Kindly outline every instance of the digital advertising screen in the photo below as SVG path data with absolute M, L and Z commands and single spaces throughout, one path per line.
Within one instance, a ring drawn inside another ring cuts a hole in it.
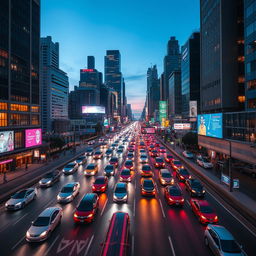
M 223 133 L 222 129 L 223 125 L 223 114 L 221 113 L 215 113 L 213 114 L 206 114 L 198 115 L 197 119 L 198 123 L 197 122 L 198 130 L 198 135 L 202 135 L 212 137 L 219 138 L 223 138 Z
M 105 114 L 105 107 L 103 106 L 82 106 L 82 113 L 85 114 Z
M 27 148 L 35 146 L 38 146 L 42 144 L 42 132 L 41 128 L 36 128 L 38 129 L 29 129 L 25 130 L 25 147 Z
M 155 128 L 153 127 L 143 127 L 142 129 L 141 127 L 141 132 L 144 134 L 155 134 Z
M 1 131 L 0 134 L 0 153 L 2 153 L 9 152 L 14 150 L 14 132 L 12 131 Z

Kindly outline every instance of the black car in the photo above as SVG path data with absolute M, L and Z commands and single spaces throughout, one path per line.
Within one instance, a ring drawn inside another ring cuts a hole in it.
M 48 173 L 44 176 L 43 177 L 39 182 L 39 186 L 42 187 L 47 187 L 52 186 L 55 182 L 59 181 L 60 177 L 60 172 L 58 170 L 54 170 L 54 171 Z
M 186 190 L 190 192 L 191 197 L 204 197 L 205 193 L 204 187 L 203 186 L 199 180 L 195 179 L 187 179 L 185 183 L 186 187 Z
M 91 156 L 93 153 L 93 148 L 90 147 L 86 149 L 85 153 L 87 156 Z
M 105 168 L 104 169 L 104 175 L 111 176 L 109 175 L 114 175 L 115 173 L 115 166 L 110 164 L 108 166 L 107 164 Z
M 191 176 L 187 169 L 183 168 L 179 168 L 181 169 L 177 169 L 176 172 L 176 176 L 180 182 L 185 182 L 186 180 L 191 178 Z

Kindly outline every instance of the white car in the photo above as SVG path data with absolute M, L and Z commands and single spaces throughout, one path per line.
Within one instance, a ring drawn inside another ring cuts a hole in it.
M 88 140 L 88 145 L 92 145 L 95 144 L 95 140 L 90 140 L 89 142 Z
M 214 255 L 221 256 L 233 256 L 231 255 L 238 256 L 246 256 L 246 253 L 242 250 L 242 246 L 237 243 L 231 233 L 224 227 L 219 225 L 215 225 L 209 224 L 206 229 L 205 232 L 204 237 L 205 245 L 210 248 Z
M 182 153 L 184 157 L 191 159 L 195 156 L 194 155 L 192 152 L 188 151 L 183 151 Z
M 26 233 L 26 240 L 29 242 L 40 242 L 45 240 L 51 235 L 52 231 L 56 228 L 58 224 L 60 224 L 63 213 L 62 209 L 59 207 L 49 207 L 42 212 L 32 224 Z
M 58 194 L 57 197 L 57 201 L 60 203 L 66 203 L 70 202 L 78 195 L 80 188 L 80 183 L 78 182 L 72 182 L 74 183 L 69 183 L 64 186 Z
M 78 164 L 76 162 L 72 162 L 68 163 L 65 167 L 64 165 L 63 172 L 65 175 L 72 174 L 76 171 L 78 170 Z
M 24 207 L 34 199 L 36 198 L 36 189 L 34 188 L 26 188 L 28 189 L 24 189 L 17 192 L 6 202 L 5 206 L 7 210 L 16 210 L 24 208 Z
M 206 169 L 208 169 L 213 168 L 213 164 L 206 158 L 201 156 L 199 156 L 196 161 L 198 165 Z

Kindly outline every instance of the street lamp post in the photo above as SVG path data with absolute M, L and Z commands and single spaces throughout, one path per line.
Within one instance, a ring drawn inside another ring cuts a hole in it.
M 233 192 L 233 180 L 232 165 L 232 156 L 231 145 L 231 141 L 229 141 L 229 180 L 230 178 L 229 187 L 229 191 L 232 192 Z

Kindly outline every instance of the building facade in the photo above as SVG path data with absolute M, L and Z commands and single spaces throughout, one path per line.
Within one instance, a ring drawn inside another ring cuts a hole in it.
M 39 54 L 40 32 L 40 2 L 35 0 L 13 1 L 1 1 L 0 16 L 0 107 L 0 172 L 5 172 L 32 162 L 34 158 L 35 154 L 39 150 L 42 143 L 40 119 L 40 98 L 39 75 Z

